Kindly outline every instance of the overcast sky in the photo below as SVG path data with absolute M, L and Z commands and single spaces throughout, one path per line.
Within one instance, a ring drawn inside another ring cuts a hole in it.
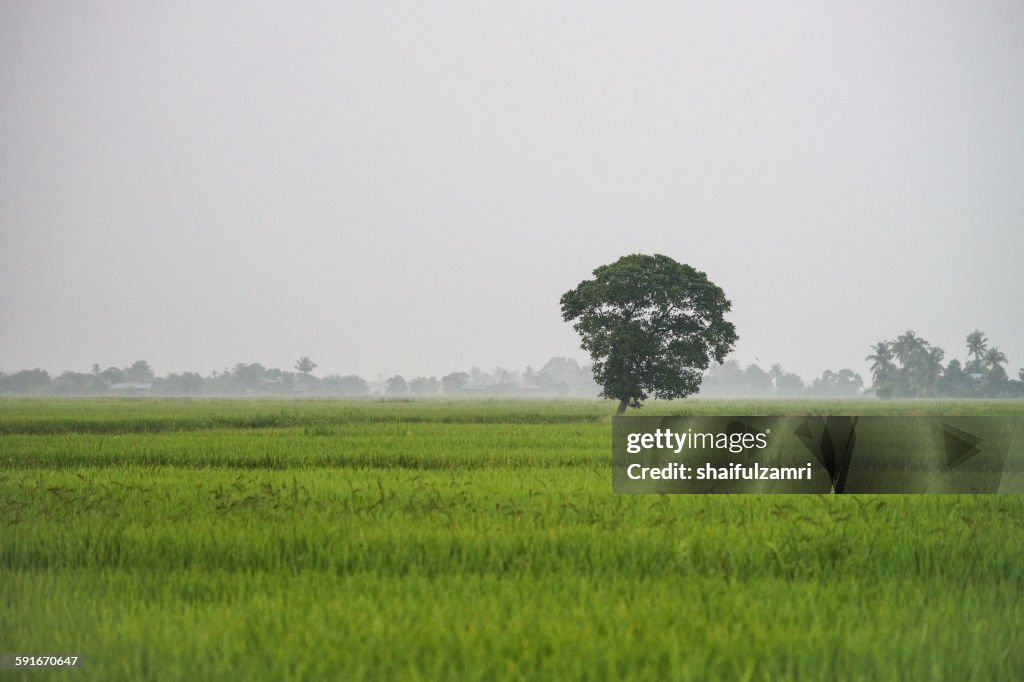
M 964 336 L 978 327 L 1008 356 L 1011 377 L 1024 362 L 1024 4 L 1017 2 L 487 2 L 5 2 L 0 9 L 0 372 L 41 367 L 53 373 L 148 360 L 156 372 L 221 370 L 242 360 L 289 369 L 301 354 L 319 362 L 318 373 L 441 375 L 455 370 L 538 367 L 553 355 L 586 359 L 575 333 L 560 317 L 558 298 L 600 266 L 629 253 L 663 253 L 705 272 L 732 299 L 739 362 L 780 363 L 809 380 L 827 368 L 866 371 L 869 345 L 912 329 L 954 357 L 965 357 Z

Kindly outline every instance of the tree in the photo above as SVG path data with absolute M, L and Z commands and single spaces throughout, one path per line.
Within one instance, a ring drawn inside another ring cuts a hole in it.
M 976 329 L 966 337 L 968 353 L 968 357 L 980 363 L 984 356 L 987 349 L 987 339 L 982 331 Z
M 919 360 L 922 354 L 927 352 L 928 343 L 922 338 L 917 336 L 914 330 L 908 330 L 906 333 L 897 337 L 896 341 L 891 344 L 892 351 L 899 363 L 905 368 L 911 367 Z
M 937 389 L 938 381 L 943 372 L 943 368 L 942 361 L 944 357 L 944 350 L 938 347 L 930 346 L 922 357 L 920 363 L 920 374 L 921 378 L 920 383 L 922 395 L 931 396 L 937 394 Z
M 489 391 L 493 393 L 501 394 L 505 394 L 514 392 L 519 382 L 519 378 L 517 373 L 505 369 L 499 366 L 494 370 Z
M 743 370 L 735 360 L 729 360 L 721 364 L 710 367 L 701 382 L 701 393 L 709 395 L 740 395 L 743 391 L 743 382 L 745 375 Z
M 756 364 L 751 364 L 744 371 L 743 384 L 747 393 L 754 395 L 760 395 L 767 394 L 773 387 L 773 379 L 771 375 Z
M 944 370 L 938 384 L 938 394 L 942 396 L 951 397 L 967 397 L 969 394 L 969 388 L 968 379 L 959 360 L 952 358 Z
M 203 378 L 197 373 L 193 372 L 185 372 L 181 374 L 171 373 L 165 378 L 156 378 L 153 389 L 155 393 L 169 395 L 194 395 L 199 394 L 203 391 L 204 382 Z
M 942 361 L 945 353 L 941 348 L 931 346 L 924 338 L 917 336 L 913 330 L 909 330 L 892 342 L 883 341 L 871 347 L 876 352 L 865 359 L 873 361 L 872 370 L 874 374 L 874 389 L 881 398 L 900 397 L 932 397 L 937 391 L 938 381 L 943 371 Z M 893 358 L 899 363 L 899 367 L 894 366 Z
M 412 395 L 436 395 L 440 393 L 441 385 L 437 378 L 433 377 L 418 377 L 409 382 L 409 390 Z
M 327 391 L 340 395 L 347 396 L 361 396 L 369 393 L 369 386 L 365 380 L 358 376 L 354 375 L 338 376 L 340 375 L 332 375 L 323 380 L 323 385 Z
M 104 380 L 95 373 L 81 373 L 70 371 L 66 371 L 52 381 L 53 390 L 59 394 L 77 395 L 100 394 L 106 392 L 108 386 Z
M 441 379 L 442 387 L 442 392 L 446 395 L 453 395 L 461 393 L 464 387 L 470 378 L 469 374 L 462 372 L 455 372 L 445 376 Z
M 295 363 L 294 368 L 303 375 L 309 375 L 318 365 L 315 363 L 307 356 L 303 356 Z
M 1007 358 L 1005 354 L 1000 351 L 997 347 L 991 347 L 985 353 L 983 359 L 984 366 L 990 371 L 1004 371 L 1000 365 L 1007 362 Z
M 125 381 L 134 382 L 148 383 L 153 381 L 155 376 L 147 361 L 144 360 L 134 361 L 132 365 L 124 370 Z
M 1009 378 L 1002 364 L 1007 362 L 1007 357 L 996 346 L 987 349 L 982 361 L 986 371 L 985 375 L 982 381 L 982 389 L 987 397 L 1002 397 L 1008 389 Z
M 895 369 L 893 361 L 894 356 L 891 343 L 883 340 L 872 346 L 873 353 L 864 359 L 872 362 L 871 368 L 873 379 L 873 383 L 876 389 L 890 377 Z
M 203 378 L 196 372 L 185 371 L 181 376 L 180 383 L 182 392 L 189 394 L 197 394 L 202 391 L 204 382 Z
M 699 390 L 703 374 L 712 360 L 722 363 L 737 341 L 734 325 L 723 318 L 732 307 L 723 290 L 708 280 L 706 274 L 666 256 L 634 254 L 593 270 L 594 279 L 584 281 L 560 297 L 562 316 L 581 335 L 583 348 L 593 357 L 593 375 L 604 397 L 619 400 L 617 415 L 623 414 L 629 405 L 637 409 L 649 394 L 668 399 L 687 396 Z
M 798 375 L 785 371 L 780 363 L 775 363 L 771 367 L 768 373 L 773 382 L 775 391 L 782 393 L 796 393 L 802 391 L 804 387 L 804 382 Z
M 231 373 L 234 379 L 242 390 L 247 393 L 252 393 L 257 392 L 263 389 L 267 371 L 265 367 L 259 363 L 251 363 L 249 364 L 240 362 L 236 364 Z
M 781 393 L 795 394 L 804 390 L 804 383 L 801 377 L 794 373 L 784 372 L 776 381 L 776 388 Z
M 401 375 L 395 375 L 385 381 L 385 393 L 388 395 L 404 395 L 408 393 L 408 386 L 406 381 Z
M 534 374 L 524 374 L 523 380 L 528 383 L 534 383 L 546 392 L 563 395 L 572 393 L 587 395 L 596 395 L 599 389 L 593 382 L 590 366 L 581 367 L 574 359 L 563 357 L 551 357 L 539 371 Z
M 857 373 L 849 369 L 844 368 L 839 371 L 836 377 L 836 385 L 837 389 L 841 395 L 859 395 L 863 388 L 863 381 L 861 376 Z
M 0 381 L 0 392 L 20 394 L 40 394 L 49 393 L 51 389 L 51 380 L 48 373 L 42 369 L 37 368 L 32 370 L 24 370 L 8 375 L 4 375 Z
M 99 375 L 110 385 L 121 383 L 127 381 L 126 375 L 124 370 L 112 366 L 104 370 Z
M 810 389 L 811 393 L 816 395 L 841 397 L 860 395 L 863 385 L 861 376 L 849 369 L 845 368 L 836 373 L 826 369 L 820 378 L 815 379 Z

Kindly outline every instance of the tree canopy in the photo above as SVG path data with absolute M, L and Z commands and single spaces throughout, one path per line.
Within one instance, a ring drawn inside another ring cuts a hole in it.
M 318 365 L 307 356 L 303 356 L 295 363 L 294 368 L 300 373 L 306 375 L 310 374 Z
M 582 346 L 593 358 L 593 374 L 603 397 L 619 400 L 618 414 L 622 414 L 628 406 L 638 408 L 650 394 L 658 398 L 679 398 L 698 392 L 703 374 L 712 360 L 721 363 L 737 341 L 734 325 L 723 317 L 732 308 L 722 289 L 710 281 L 704 273 L 664 255 L 633 254 L 593 270 L 594 279 L 586 280 L 561 296 L 562 317 L 581 335 Z
M 954 358 L 944 367 L 942 363 L 946 353 L 941 348 L 934 346 L 911 330 L 899 336 L 893 341 L 882 341 L 872 346 L 873 353 L 865 358 L 872 362 L 873 382 L 872 390 L 881 398 L 987 398 L 1018 397 L 1024 395 L 1024 385 L 1011 380 L 1002 365 L 1007 362 L 1007 356 L 996 347 L 990 347 L 984 333 L 977 329 L 966 336 L 967 360 L 963 363 Z

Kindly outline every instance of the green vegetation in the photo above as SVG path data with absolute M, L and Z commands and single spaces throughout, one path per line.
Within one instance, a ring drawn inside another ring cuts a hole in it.
M 620 401 L 616 413 L 622 415 L 628 406 L 639 408 L 648 395 L 665 399 L 684 398 L 699 391 L 704 372 L 712 361 L 723 362 L 738 338 L 733 324 L 723 317 L 732 308 L 722 289 L 710 281 L 705 274 L 664 255 L 631 254 L 593 270 L 594 279 L 584 281 L 560 297 L 562 316 L 580 334 L 583 348 L 592 356 L 594 381 L 601 387 L 600 396 Z
M 528 366 L 522 373 L 497 367 L 493 372 L 485 372 L 474 366 L 467 372 L 456 371 L 441 377 L 415 377 L 408 380 L 397 374 L 385 381 L 371 383 L 358 376 L 331 374 L 320 378 L 312 374 L 318 365 L 308 356 L 302 356 L 294 364 L 294 372 L 255 363 L 240 362 L 204 377 L 196 372 L 171 373 L 158 378 L 145 360 L 140 360 L 122 368 L 112 366 L 102 371 L 97 363 L 89 373 L 66 371 L 52 378 L 47 371 L 38 368 L 7 374 L 0 372 L 0 396 L 109 396 L 114 397 L 151 396 L 215 396 L 342 397 L 351 398 L 375 395 L 453 398 L 482 395 L 512 397 L 517 395 L 559 397 L 569 396 L 590 397 L 597 395 L 599 389 L 592 379 L 590 367 L 580 367 L 574 359 L 560 357 L 551 358 L 538 371 Z
M 0 400 L 0 651 L 79 654 L 86 658 L 80 671 L 1 671 L 0 679 L 190 680 L 201 679 L 560 679 L 805 680 L 906 679 L 1013 680 L 1024 674 L 1021 536 L 1024 498 L 1012 496 L 616 496 L 610 493 L 610 402 L 139 400 Z M 649 404 L 642 414 L 1024 414 L 1022 402 L 861 401 L 804 403 L 685 401 Z
M 873 389 L 880 398 L 1005 398 L 1024 399 L 1024 367 L 1020 371 L 1021 381 L 1010 379 L 1002 365 L 1007 362 L 1007 356 L 995 347 L 990 347 L 983 331 L 975 330 L 966 337 L 967 358 L 964 364 L 954 358 L 945 366 L 941 365 L 946 352 L 920 337 L 912 329 L 891 341 L 880 341 L 872 346 L 872 354 L 864 358 L 870 361 L 874 384 Z

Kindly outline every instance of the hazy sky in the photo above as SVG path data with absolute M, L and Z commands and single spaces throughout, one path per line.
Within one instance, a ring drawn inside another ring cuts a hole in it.
M 977 326 L 1007 355 L 1011 377 L 1024 362 L 1024 4 L 1017 2 L 546 2 L 1 2 L 0 13 L 0 372 L 41 366 L 53 373 L 148 360 L 156 372 L 220 370 L 241 361 L 288 368 L 303 354 L 319 363 L 318 373 L 438 375 L 469 368 L 541 366 L 551 356 L 586 357 L 571 326 L 561 321 L 558 298 L 598 267 L 628 253 L 662 253 L 702 270 L 732 298 L 739 362 L 779 363 L 811 380 L 825 368 L 867 371 L 868 345 L 912 329 L 954 357 L 964 358 L 964 337 Z

